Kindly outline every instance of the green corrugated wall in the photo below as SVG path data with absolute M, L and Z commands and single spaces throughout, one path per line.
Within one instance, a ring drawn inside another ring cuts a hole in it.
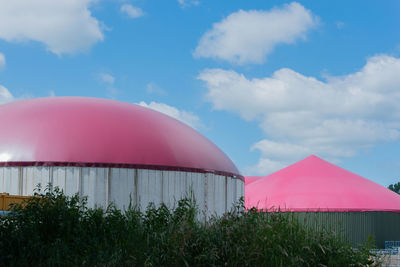
M 375 211 L 371 212 L 294 212 L 295 216 L 304 224 L 313 228 L 321 229 L 323 228 L 330 229 L 339 234 L 345 239 L 355 245 L 362 243 L 367 240 L 368 236 L 372 236 L 373 237 L 378 248 L 384 248 L 384 242 L 391 240 L 400 240 L 400 213 Z

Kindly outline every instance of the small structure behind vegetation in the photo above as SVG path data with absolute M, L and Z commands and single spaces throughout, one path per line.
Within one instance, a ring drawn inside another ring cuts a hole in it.
M 4 211 L 8 210 L 10 205 L 12 204 L 16 204 L 21 203 L 30 198 L 29 196 L 9 195 L 11 194 L 5 193 L 0 193 L 0 211 Z

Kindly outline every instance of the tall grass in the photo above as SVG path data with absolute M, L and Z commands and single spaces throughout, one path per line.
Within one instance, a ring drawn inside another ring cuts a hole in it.
M 78 195 L 67 197 L 59 189 L 53 192 L 47 191 L 29 199 L 25 204 L 12 207 L 13 215 L 0 218 L 0 262 L 8 266 L 122 266 L 343 266 L 365 266 L 371 263 L 369 243 L 355 250 L 330 231 L 314 231 L 303 226 L 289 213 L 260 213 L 254 210 L 244 211 L 243 203 L 239 203 L 232 211 L 219 218 L 215 216 L 205 223 L 196 219 L 198 212 L 193 198 L 185 198 L 179 201 L 174 209 L 169 209 L 164 204 L 157 207 L 151 204 L 144 212 L 130 206 L 124 213 L 112 206 L 107 209 L 89 209 L 85 199 L 79 199 Z

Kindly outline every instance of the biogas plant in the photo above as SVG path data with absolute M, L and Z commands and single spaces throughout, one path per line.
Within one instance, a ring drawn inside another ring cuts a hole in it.
M 18 101 L 0 106 L 0 191 L 19 196 L 32 195 L 37 185 L 59 187 L 67 195 L 79 194 L 88 198 L 89 207 L 99 206 L 106 207 L 112 202 L 120 209 L 127 208 L 130 203 L 144 209 L 151 202 L 158 204 L 162 202 L 170 206 L 183 197 L 192 193 L 200 210 L 205 214 L 214 214 L 221 215 L 232 208 L 233 204 L 244 196 L 244 179 L 232 161 L 216 145 L 192 128 L 166 115 L 138 105 L 111 100 L 80 97 L 53 97 Z
M 231 160 L 216 145 L 192 128 L 179 121 L 161 113 L 138 105 L 111 100 L 80 97 L 53 97 L 18 101 L 0 106 L 0 193 L 4 192 L 15 198 L 32 195 L 38 184 L 45 186 L 50 185 L 50 191 L 57 186 L 70 196 L 77 193 L 82 197 L 87 197 L 89 207 L 106 207 L 112 203 L 122 211 L 131 204 L 144 210 L 150 202 L 156 205 L 164 203 L 170 208 L 183 197 L 193 195 L 203 219 L 213 215 L 221 215 L 232 209 L 240 198 L 244 196 L 246 209 L 256 208 L 266 212 L 291 212 L 312 228 L 329 228 L 342 233 L 353 244 L 361 243 L 373 235 L 377 245 L 382 248 L 386 240 L 400 240 L 400 196 L 384 187 L 314 156 L 305 159 L 265 177 L 246 177 L 246 191 L 245 180 Z

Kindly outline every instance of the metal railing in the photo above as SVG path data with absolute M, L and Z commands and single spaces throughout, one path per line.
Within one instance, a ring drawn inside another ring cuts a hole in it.
M 385 249 L 376 249 L 371 252 L 373 252 L 379 257 L 382 262 L 382 266 L 389 267 L 396 267 L 400 266 L 400 241 L 385 241 Z
M 398 248 L 400 247 L 400 241 L 385 241 L 385 249 L 389 249 Z

